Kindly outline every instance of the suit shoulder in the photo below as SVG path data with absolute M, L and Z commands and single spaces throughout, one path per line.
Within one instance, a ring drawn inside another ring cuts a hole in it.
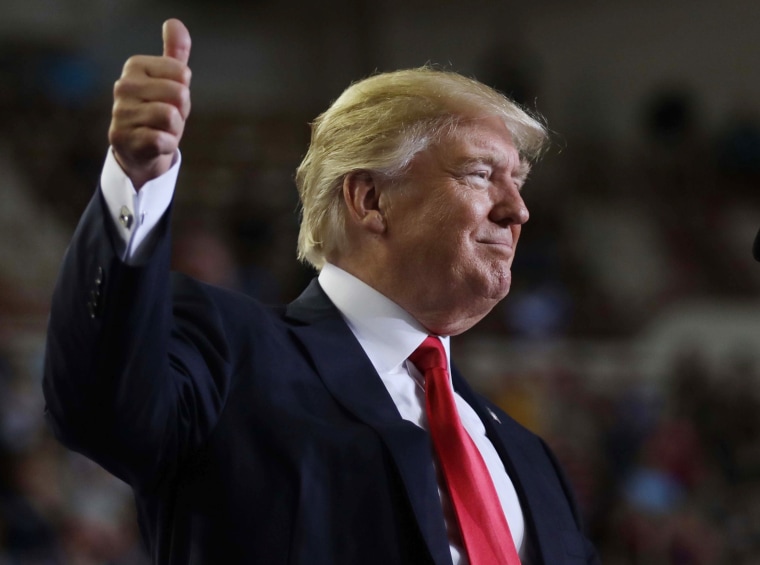
M 171 285 L 175 314 L 185 317 L 189 316 L 218 317 L 220 322 L 224 325 L 239 323 L 247 325 L 262 323 L 278 324 L 284 322 L 285 305 L 268 305 L 240 291 L 217 286 L 203 282 L 179 272 L 171 272 Z

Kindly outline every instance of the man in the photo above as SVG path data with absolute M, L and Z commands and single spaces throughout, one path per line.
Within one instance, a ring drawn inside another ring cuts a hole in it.
M 100 188 L 84 214 L 64 262 L 51 310 L 44 388 L 50 424 L 63 443 L 99 462 L 134 488 L 143 535 L 155 563 L 370 564 L 575 564 L 596 562 L 595 552 L 582 533 L 570 489 L 545 444 L 471 390 L 455 370 L 449 376 L 448 337 L 470 329 L 508 293 L 516 243 L 528 213 L 520 194 L 531 158 L 538 154 L 546 136 L 543 126 L 490 88 L 455 74 L 422 69 L 379 75 L 351 86 L 313 125 L 312 143 L 296 175 L 303 208 L 298 255 L 321 271 L 318 278 L 288 307 L 268 308 L 248 298 L 168 273 L 170 201 L 179 163 L 178 146 L 189 111 L 189 33 L 177 19 L 165 23 L 163 57 L 131 57 L 116 85 L 109 150 Z

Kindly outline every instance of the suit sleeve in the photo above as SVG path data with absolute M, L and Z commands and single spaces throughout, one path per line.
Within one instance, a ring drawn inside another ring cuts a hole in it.
M 123 263 L 113 250 L 113 224 L 99 189 L 86 209 L 65 256 L 53 296 L 48 329 L 43 387 L 47 418 L 57 438 L 72 449 L 85 454 L 134 487 L 142 490 L 156 488 L 179 468 L 188 455 L 205 440 L 220 415 L 229 385 L 230 362 L 221 320 L 211 307 L 201 318 L 176 314 L 184 308 L 173 299 L 169 272 L 170 252 L 168 212 L 156 228 L 157 243 L 146 263 L 136 267 Z
M 180 150 L 176 150 L 175 161 L 167 172 L 145 183 L 138 192 L 127 175 L 118 163 L 111 148 L 109 147 L 101 174 L 101 190 L 108 213 L 113 220 L 113 238 L 114 248 L 119 257 L 131 265 L 142 265 L 150 255 L 155 239 L 155 228 L 170 206 L 174 192 L 181 162 Z

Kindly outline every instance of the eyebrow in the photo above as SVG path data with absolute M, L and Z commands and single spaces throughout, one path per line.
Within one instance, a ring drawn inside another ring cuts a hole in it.
M 466 158 L 461 161 L 458 168 L 463 169 L 479 164 L 483 164 L 494 168 L 506 166 L 506 159 L 500 158 L 488 153 L 487 153 Z M 531 165 L 529 161 L 521 158 L 517 166 L 513 168 L 511 176 L 522 184 L 524 184 L 531 169 Z

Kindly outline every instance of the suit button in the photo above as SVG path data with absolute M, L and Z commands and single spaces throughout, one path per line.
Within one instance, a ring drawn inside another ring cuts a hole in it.
M 87 305 L 88 312 L 91 319 L 95 319 L 99 315 L 101 307 L 101 298 L 102 294 L 101 290 L 103 286 L 105 272 L 102 266 L 98 266 L 96 270 L 96 275 L 94 281 L 94 288 L 91 289 L 89 293 L 89 298 Z

